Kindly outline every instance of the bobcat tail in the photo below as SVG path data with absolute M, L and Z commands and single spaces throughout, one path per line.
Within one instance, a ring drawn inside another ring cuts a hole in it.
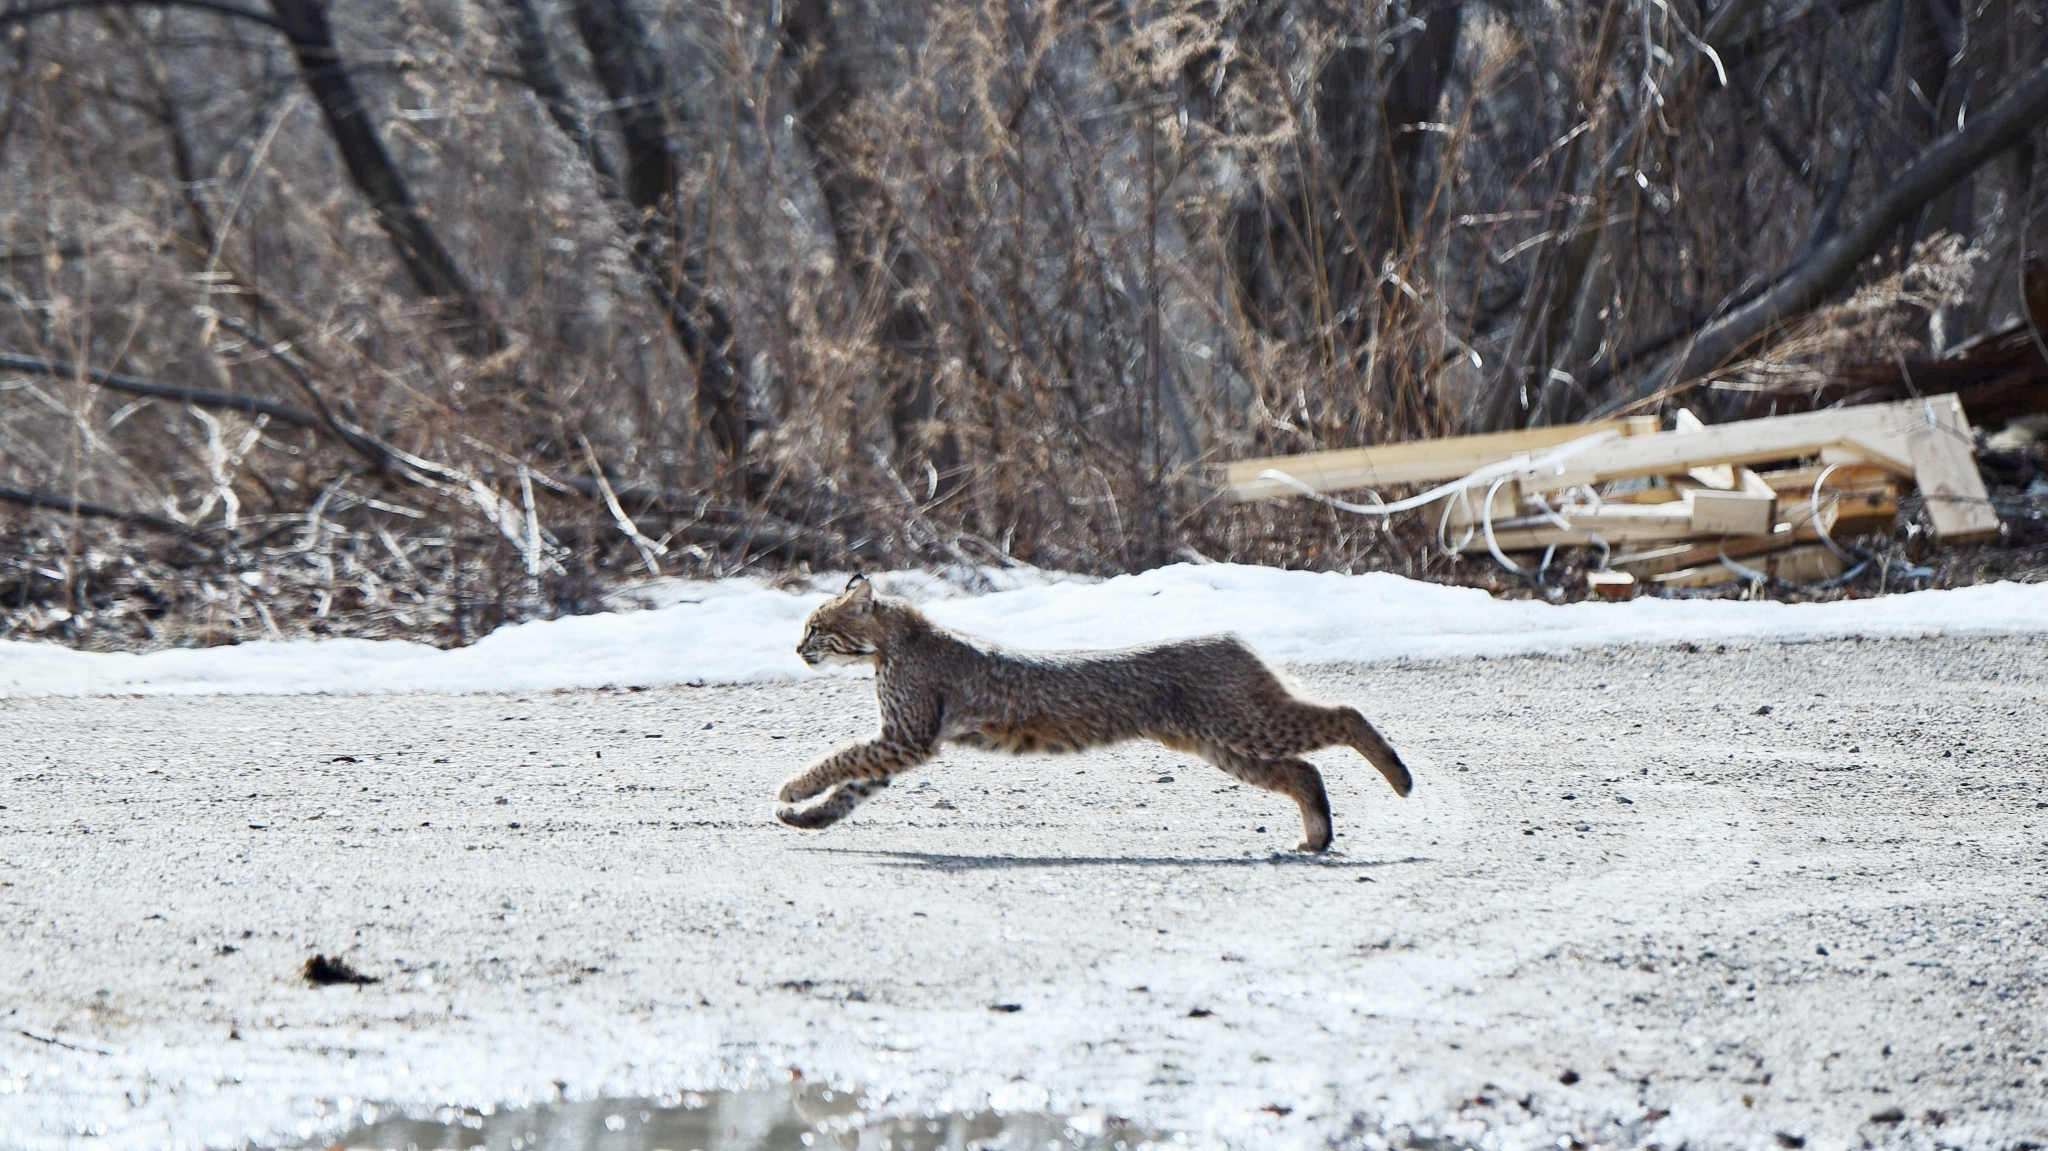
M 1356 722 L 1351 737 L 1347 742 L 1379 771 L 1399 796 L 1406 798 L 1412 790 L 1412 778 L 1408 769 L 1394 749 L 1363 715 L 1354 708 L 1346 708 Z

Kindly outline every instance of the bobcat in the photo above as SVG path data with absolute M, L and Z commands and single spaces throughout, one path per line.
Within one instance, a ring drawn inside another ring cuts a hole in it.
M 824 794 L 827 798 L 809 807 L 780 806 L 776 818 L 794 828 L 821 829 L 842 819 L 899 773 L 931 760 L 945 741 L 1009 753 L 1066 752 L 1142 737 L 1198 756 L 1246 783 L 1287 796 L 1299 805 L 1306 837 L 1296 850 L 1323 852 L 1332 840 L 1330 813 L 1322 777 L 1300 754 L 1336 744 L 1349 745 L 1372 763 L 1402 798 L 1411 791 L 1411 776 L 1398 755 L 1356 708 L 1319 704 L 1294 693 L 1240 637 L 1223 634 L 1106 651 L 1026 653 L 958 634 L 932 623 L 906 601 L 875 594 L 866 577 L 854 576 L 840 595 L 812 612 L 797 651 L 809 664 L 872 662 L 882 728 L 877 738 L 840 748 L 780 787 L 778 802 L 791 806 Z

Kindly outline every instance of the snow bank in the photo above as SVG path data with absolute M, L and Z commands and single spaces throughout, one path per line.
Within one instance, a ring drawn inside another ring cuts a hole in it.
M 1596 647 L 1694 642 L 1795 641 L 1850 637 L 1986 636 L 2048 632 L 2048 585 L 1998 584 L 1820 604 L 1655 599 L 1563 605 L 1495 600 L 1482 591 L 1422 583 L 1387 574 L 1347 575 L 1218 564 L 1176 566 L 1103 581 L 990 573 L 1001 589 L 973 595 L 919 572 L 878 577 L 885 589 L 921 601 L 931 617 L 948 626 L 1026 648 L 1099 648 L 1223 630 L 1237 631 L 1277 663 L 1304 665 L 1560 652 Z M 838 581 L 821 578 L 818 588 L 783 591 L 744 579 L 704 582 L 664 581 L 637 594 L 648 608 L 506 626 L 468 648 L 445 651 L 403 641 L 340 640 L 271 642 L 137 654 L 80 652 L 48 643 L 0 642 L 0 695 L 218 694 L 521 691 L 592 687 L 754 682 L 814 675 L 793 652 L 805 616 Z

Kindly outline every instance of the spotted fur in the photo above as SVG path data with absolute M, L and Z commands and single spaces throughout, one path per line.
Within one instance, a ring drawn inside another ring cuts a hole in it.
M 1299 805 L 1306 835 L 1299 850 L 1323 852 L 1332 837 L 1328 802 L 1321 774 L 1300 755 L 1331 745 L 1351 746 L 1373 764 L 1402 798 L 1411 793 L 1411 775 L 1395 751 L 1355 707 L 1318 704 L 1292 690 L 1242 639 L 1228 633 L 1107 651 L 1019 652 L 934 625 L 906 601 L 875 594 L 867 580 L 856 576 L 841 595 L 812 612 L 797 651 L 808 663 L 872 662 L 882 728 L 876 738 L 842 747 L 781 786 L 777 800 L 787 806 L 825 796 L 808 807 L 782 806 L 776 817 L 794 828 L 823 828 L 843 818 L 897 775 L 928 761 L 948 742 L 1014 754 L 1071 752 L 1141 737 L 1198 756 L 1247 784 L 1287 796 Z

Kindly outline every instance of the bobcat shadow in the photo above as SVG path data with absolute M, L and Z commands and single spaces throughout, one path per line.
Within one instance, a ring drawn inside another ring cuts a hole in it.
M 1359 871 L 1433 862 L 1427 858 L 1413 856 L 1397 859 L 1353 859 L 1303 853 L 1276 853 L 1260 856 L 1203 857 L 1184 856 L 1033 856 L 954 854 L 924 852 L 835 848 L 808 848 L 814 852 L 876 860 L 880 866 L 952 873 L 986 870 L 1039 869 L 1082 867 L 1173 867 L 1212 868 L 1292 867 L 1339 871 Z

